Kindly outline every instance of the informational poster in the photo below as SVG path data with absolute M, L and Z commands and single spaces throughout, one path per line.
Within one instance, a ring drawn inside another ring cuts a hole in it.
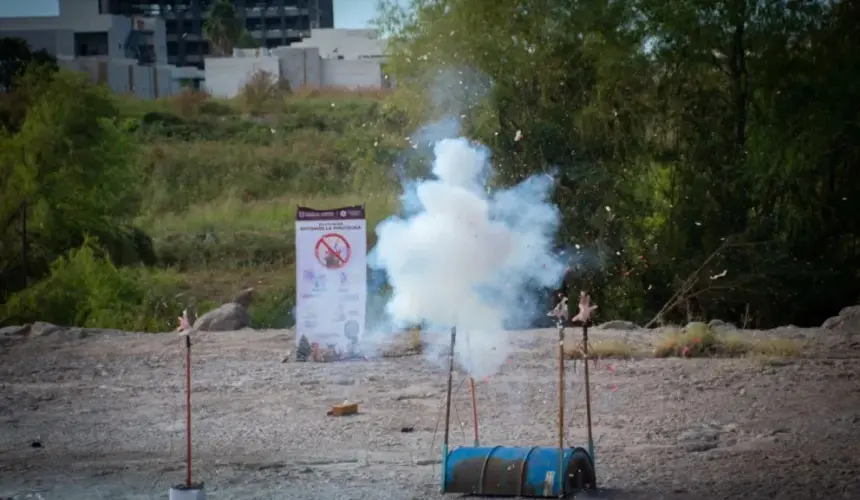
M 321 210 L 298 206 L 296 218 L 296 258 L 297 270 L 296 337 L 298 343 L 304 336 L 308 343 L 323 347 L 336 346 L 339 351 L 355 345 L 364 333 L 367 295 L 367 244 L 365 206 L 352 206 Z

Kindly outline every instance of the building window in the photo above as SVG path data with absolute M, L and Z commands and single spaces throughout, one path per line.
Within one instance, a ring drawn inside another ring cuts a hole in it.
M 75 55 L 84 57 L 91 56 L 105 56 L 109 54 L 108 36 L 106 32 L 78 32 L 74 34 L 75 48 Z

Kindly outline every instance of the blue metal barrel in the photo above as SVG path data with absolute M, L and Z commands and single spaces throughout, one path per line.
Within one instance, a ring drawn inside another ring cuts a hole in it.
M 557 498 L 586 487 L 594 487 L 595 482 L 593 462 L 584 448 L 566 448 L 561 451 L 556 447 L 498 447 L 461 447 L 450 451 L 445 461 L 443 492 L 490 496 L 553 497 Z M 559 452 L 563 453 L 562 470 L 559 475 Z

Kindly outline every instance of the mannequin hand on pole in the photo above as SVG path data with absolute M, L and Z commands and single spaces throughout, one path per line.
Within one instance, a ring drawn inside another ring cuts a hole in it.
M 572 322 L 579 322 L 586 324 L 590 321 L 592 313 L 599 307 L 596 305 L 592 305 L 590 296 L 585 291 L 581 291 L 580 296 L 580 300 L 578 306 L 578 314 L 572 318 Z

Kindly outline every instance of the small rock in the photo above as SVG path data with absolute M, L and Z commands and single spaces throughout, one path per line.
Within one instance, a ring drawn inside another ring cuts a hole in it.
M 684 443 L 683 447 L 685 451 L 693 453 L 698 452 L 703 452 L 711 450 L 717 448 L 718 444 L 715 442 L 704 441 L 702 442 L 692 442 Z
M 32 336 L 41 337 L 45 337 L 62 330 L 62 327 L 50 323 L 42 322 L 36 322 L 31 326 L 30 333 Z
M 694 441 L 717 441 L 719 438 L 720 432 L 717 430 L 709 428 L 700 428 L 698 429 L 691 429 L 682 433 L 679 437 L 679 441 L 683 443 L 688 443 Z
M 738 395 L 742 397 L 746 395 L 746 389 L 743 387 L 741 387 L 738 393 Z
M 708 323 L 708 327 L 713 330 L 736 330 L 737 326 L 732 323 L 728 322 L 718 319 L 713 319 Z
M 5 337 L 20 337 L 25 336 L 29 333 L 31 329 L 31 325 L 27 324 L 22 326 L 11 326 L 0 328 L 0 338 Z
M 80 328 L 72 328 L 62 332 L 63 337 L 68 340 L 80 340 L 86 338 L 90 335 L 90 331 Z
M 625 330 L 623 331 L 636 330 L 641 329 L 641 327 L 633 322 L 621 320 L 613 320 L 601 324 L 596 327 L 597 329 L 610 330 Z

